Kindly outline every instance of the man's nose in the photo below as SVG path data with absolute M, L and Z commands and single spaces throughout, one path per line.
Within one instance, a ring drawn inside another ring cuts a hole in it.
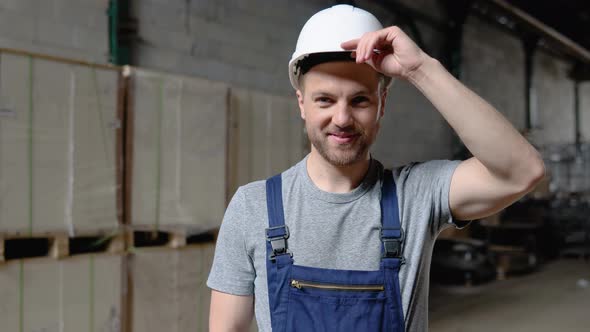
M 336 105 L 334 113 L 332 118 L 332 122 L 339 127 L 343 128 L 349 126 L 353 124 L 352 111 L 348 104 L 344 103 L 340 103 Z

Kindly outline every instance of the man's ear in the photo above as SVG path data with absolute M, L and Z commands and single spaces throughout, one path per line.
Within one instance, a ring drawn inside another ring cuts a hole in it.
M 304 99 L 303 93 L 302 91 L 298 89 L 296 92 L 298 103 L 298 104 L 300 111 L 300 115 L 303 120 L 305 120 L 305 115 L 303 103 Z
M 381 93 L 380 103 L 379 114 L 379 118 L 382 118 L 384 115 L 384 113 L 386 102 L 388 91 L 386 90 Z

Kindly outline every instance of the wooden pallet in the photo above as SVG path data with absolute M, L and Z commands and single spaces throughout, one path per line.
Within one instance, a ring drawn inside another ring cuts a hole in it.
M 41 233 L 29 235 L 17 233 L 0 233 L 0 262 L 12 260 L 42 257 L 47 257 L 58 259 L 76 255 L 94 253 L 121 253 L 125 250 L 123 233 L 119 231 L 83 233 L 72 236 L 64 232 L 46 233 Z
M 159 247 L 180 248 L 188 245 L 200 243 L 212 242 L 216 241 L 217 234 L 217 230 L 205 231 L 198 231 L 185 227 L 169 227 L 159 228 L 151 226 L 132 226 L 126 231 L 127 242 L 130 247 Z

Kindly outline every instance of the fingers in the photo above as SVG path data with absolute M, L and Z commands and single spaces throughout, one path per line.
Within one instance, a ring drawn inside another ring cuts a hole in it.
M 356 50 L 356 55 L 355 60 L 356 58 L 356 63 L 362 63 L 365 56 L 365 52 L 367 36 L 366 34 L 362 36 L 358 42 Z
M 364 61 L 371 59 L 374 54 L 374 50 L 376 47 L 380 37 L 379 34 L 373 33 L 367 40 L 365 44 L 364 57 Z
M 380 45 L 387 36 L 387 31 L 383 30 L 367 33 L 361 37 L 357 44 L 356 53 L 357 51 L 356 62 L 359 63 L 363 63 L 369 61 L 375 54 L 374 50 Z
M 348 41 L 341 43 L 341 47 L 346 50 L 350 50 L 354 51 L 353 57 L 356 58 L 356 63 L 361 63 L 366 61 L 370 59 L 373 54 L 373 50 L 374 46 L 378 40 L 378 36 L 374 35 L 374 33 L 369 33 L 371 34 L 366 34 L 361 38 Z
M 367 33 L 360 38 L 347 41 L 342 43 L 341 47 L 346 50 L 354 50 L 355 52 L 352 56 L 356 58 L 356 63 L 363 63 L 369 61 L 377 54 L 375 49 L 391 51 L 392 50 L 391 39 L 395 38 L 396 33 L 400 29 L 396 27 L 389 27 L 389 28 Z
M 362 38 L 358 39 L 356 39 L 352 40 L 341 43 L 341 47 L 346 50 L 351 50 L 351 57 L 356 59 L 356 62 L 359 63 L 366 61 L 366 59 L 364 60 L 360 60 L 365 58 L 359 58 L 359 54 L 365 54 L 366 52 L 365 50 L 367 46 L 365 45 L 366 41 Z
M 375 53 L 374 51 L 380 41 L 382 37 L 380 31 L 369 33 L 362 37 L 357 48 L 357 58 L 356 56 L 357 63 L 363 63 L 371 60 Z
M 358 43 L 360 39 L 354 39 L 352 40 L 351 40 L 341 43 L 341 47 L 346 50 L 355 50 L 357 47 Z

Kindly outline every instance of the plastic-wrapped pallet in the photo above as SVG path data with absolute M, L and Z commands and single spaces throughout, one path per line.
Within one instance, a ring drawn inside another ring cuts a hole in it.
M 52 61 L 31 57 L 5 53 L 0 53 L 0 232 L 11 233 L 30 233 L 81 230 L 85 231 L 108 230 L 117 226 L 116 133 L 118 128 L 117 103 L 118 71 L 114 69 L 94 67 Z
M 131 267 L 133 290 L 132 306 L 133 310 L 133 331 L 142 332 L 150 332 L 171 331 L 175 332 L 188 331 L 207 331 L 210 299 L 210 291 L 206 285 L 206 280 L 212 263 L 214 252 L 214 243 L 187 246 L 181 249 L 156 248 L 136 249 L 131 260 Z
M 58 261 L 51 259 L 34 259 L 7 263 L 0 267 L 0 317 L 1 331 L 59 331 L 68 332 L 89 331 L 120 332 L 121 272 L 121 257 L 116 255 L 83 255 Z
M 226 202 L 226 189 L 227 96 L 228 90 L 226 85 L 199 79 L 169 75 L 137 69 L 133 69 L 131 76 L 130 112 L 133 123 L 132 212 L 132 225 L 151 226 L 162 228 L 179 226 L 188 228 L 198 232 L 212 230 L 220 225 Z
M 302 119 L 301 119 L 295 96 L 285 97 L 271 95 L 264 93 L 242 89 L 232 89 L 230 95 L 230 121 L 231 125 L 230 138 L 230 194 L 234 193 L 238 186 L 257 180 L 261 180 L 283 171 L 296 163 L 303 158 L 308 148 Z

